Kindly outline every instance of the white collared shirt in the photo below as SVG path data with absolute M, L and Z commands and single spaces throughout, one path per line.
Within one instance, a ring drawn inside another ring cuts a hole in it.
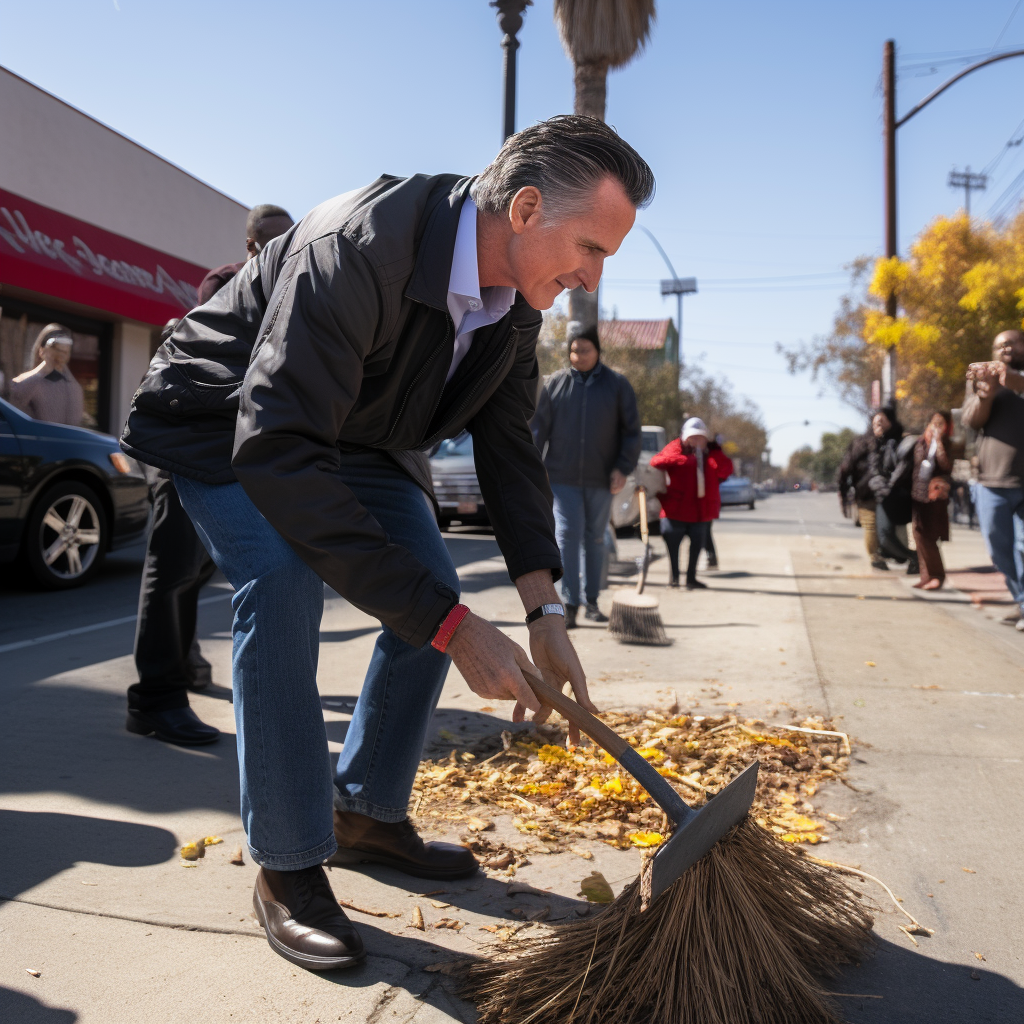
M 467 196 L 461 210 L 453 256 L 447 299 L 447 305 L 457 331 L 452 361 L 446 378 L 449 382 L 471 346 L 475 329 L 498 322 L 509 310 L 515 299 L 515 288 L 498 286 L 480 289 L 477 250 L 477 208 L 473 200 Z

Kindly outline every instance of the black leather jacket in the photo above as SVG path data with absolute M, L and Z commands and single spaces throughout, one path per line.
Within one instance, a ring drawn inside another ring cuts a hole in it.
M 453 353 L 454 327 L 447 309 L 447 290 L 460 211 L 472 179 L 450 175 L 384 177 L 365 188 L 325 202 L 272 242 L 211 300 L 188 314 L 158 351 L 137 394 L 120 444 L 139 461 L 211 483 L 239 481 L 257 508 L 299 554 L 334 590 L 393 629 L 402 640 L 419 647 L 430 639 L 454 600 L 449 590 L 407 550 L 390 543 L 383 530 L 359 503 L 338 473 L 339 451 L 384 450 L 430 494 L 430 478 L 425 449 L 468 428 L 472 435 L 481 490 L 512 579 L 539 568 L 561 575 L 546 474 L 529 428 L 539 378 L 534 348 L 542 317 L 519 296 L 508 315 L 475 333 L 473 344 L 449 384 L 444 383 Z

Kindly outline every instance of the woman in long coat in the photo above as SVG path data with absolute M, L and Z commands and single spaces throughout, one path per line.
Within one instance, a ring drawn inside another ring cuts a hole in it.
M 949 541 L 948 503 L 951 483 L 952 460 L 949 450 L 949 441 L 952 431 L 952 420 L 949 412 L 936 412 L 931 418 L 924 433 L 915 444 L 911 493 L 912 503 L 912 523 L 920 570 L 920 580 L 914 587 L 930 590 L 938 589 L 944 584 L 945 572 L 938 541 Z

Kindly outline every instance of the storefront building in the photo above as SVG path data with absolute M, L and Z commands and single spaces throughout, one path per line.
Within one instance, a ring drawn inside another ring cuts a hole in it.
M 70 368 L 85 392 L 85 425 L 119 435 L 133 394 L 158 343 L 160 329 L 168 319 L 181 316 L 196 303 L 196 289 L 209 268 L 244 259 L 246 207 L 109 128 L 7 70 L 0 67 L 0 373 L 0 395 L 6 396 L 7 381 L 38 364 L 33 343 L 42 326 L 57 321 L 71 330 L 75 341 Z

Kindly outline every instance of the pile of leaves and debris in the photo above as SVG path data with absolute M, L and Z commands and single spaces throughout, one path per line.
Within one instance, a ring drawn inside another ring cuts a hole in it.
M 409 810 L 423 827 L 454 825 L 466 830 L 461 839 L 480 856 L 483 867 L 513 874 L 531 853 L 551 853 L 569 850 L 589 859 L 592 855 L 578 841 L 595 839 L 621 849 L 658 846 L 669 834 L 671 823 L 648 795 L 607 753 L 591 745 L 566 749 L 564 727 L 546 726 L 533 730 L 489 736 L 452 747 L 447 755 L 420 762 Z M 795 725 L 776 725 L 739 717 L 672 714 L 649 710 L 640 713 L 608 712 L 601 719 L 623 737 L 671 783 L 688 803 L 700 805 L 756 759 L 762 764 L 753 812 L 759 824 L 789 843 L 827 842 L 828 815 L 817 814 L 811 801 L 824 782 L 844 776 L 851 752 L 849 738 L 821 718 L 808 718 Z M 494 827 L 493 815 L 511 811 L 514 827 L 528 839 L 517 846 L 485 834 Z

